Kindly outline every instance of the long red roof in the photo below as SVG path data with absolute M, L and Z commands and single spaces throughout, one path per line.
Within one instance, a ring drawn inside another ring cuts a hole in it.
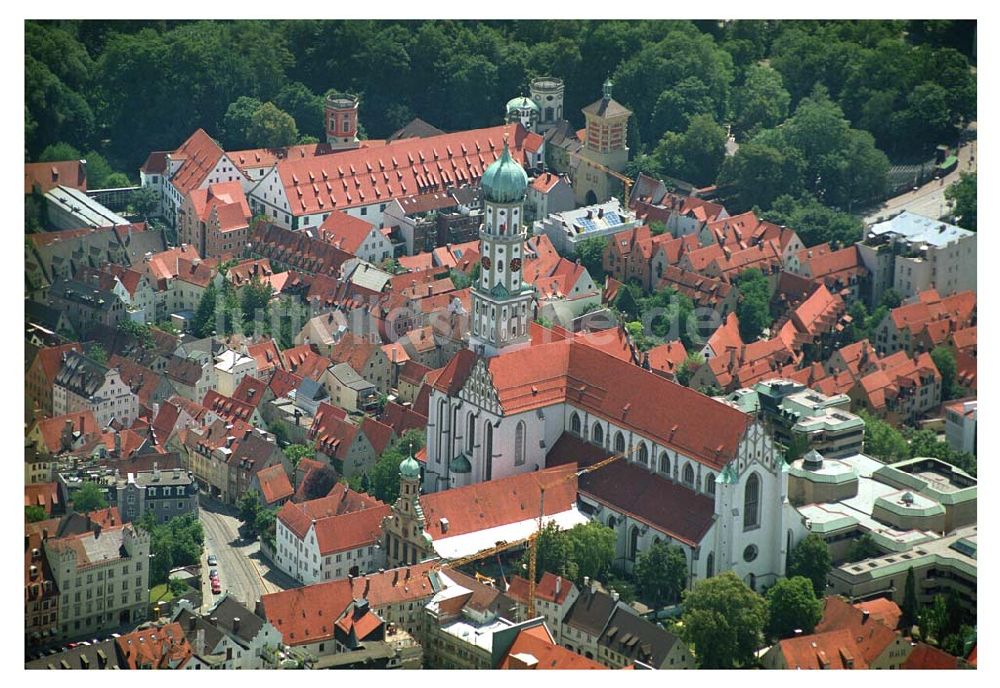
M 276 169 L 287 197 L 289 212 L 297 216 L 324 213 L 332 210 L 373 204 L 477 183 L 487 166 L 499 158 L 503 150 L 504 136 L 508 134 L 511 157 L 526 167 L 526 152 L 538 150 L 542 139 L 530 135 L 519 123 L 460 132 L 425 138 L 399 140 L 383 147 L 357 149 L 330 156 L 283 160 L 277 163 Z

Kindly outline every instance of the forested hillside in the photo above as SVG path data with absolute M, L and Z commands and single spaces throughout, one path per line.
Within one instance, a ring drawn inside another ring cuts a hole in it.
M 322 98 L 331 88 L 360 94 L 362 126 L 369 137 L 381 139 L 417 116 L 444 130 L 482 127 L 499 121 L 506 99 L 525 92 L 530 78 L 548 73 L 565 79 L 567 117 L 582 126 L 581 107 L 599 97 L 602 80 L 612 77 L 615 98 L 635 112 L 630 129 L 632 169 L 685 178 L 699 184 L 725 183 L 733 209 L 755 205 L 766 210 L 782 196 L 844 209 L 869 200 L 883 188 L 889 162 L 925 159 L 938 143 L 953 143 L 962 124 L 975 118 L 976 82 L 969 63 L 975 23 L 940 21 L 702 21 L 466 21 L 110 22 L 26 22 L 26 159 L 51 159 L 68 148 L 45 151 L 52 144 L 64 143 L 132 178 L 148 151 L 176 148 L 196 127 L 203 127 L 227 148 L 294 143 L 322 138 Z M 724 158 L 727 125 L 742 146 L 736 157 Z

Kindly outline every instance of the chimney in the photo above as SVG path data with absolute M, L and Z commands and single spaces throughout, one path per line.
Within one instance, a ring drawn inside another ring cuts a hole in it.
M 619 593 L 613 589 L 611 589 L 610 593 L 612 598 L 614 602 L 618 602 L 620 598 L 620 593 Z
M 203 628 L 199 628 L 196 633 L 195 638 L 194 650 L 195 654 L 200 655 L 204 654 L 205 646 L 205 632 Z
M 234 617 L 233 620 L 233 632 L 234 634 L 238 634 L 240 625 L 240 618 L 238 617 Z
M 73 423 L 71 419 L 66 419 L 61 437 L 61 449 L 68 450 L 72 448 L 74 431 L 73 428 Z
M 555 584 L 555 593 L 556 597 L 558 597 L 561 591 L 561 586 L 562 580 L 561 576 L 557 576 Z
M 862 624 L 863 624 L 867 623 L 870 617 L 870 613 L 867 609 L 863 609 L 862 612 Z
M 440 523 L 442 534 L 447 533 L 450 525 L 448 518 L 441 518 Z
M 597 581 L 593 579 L 590 583 L 590 590 L 592 595 L 596 595 L 597 591 Z
M 120 431 L 116 430 L 114 436 L 114 450 L 116 458 L 121 458 L 121 440 Z
M 102 529 L 102 528 L 101 524 L 97 523 L 98 524 L 94 524 L 93 529 L 95 539 L 99 539 Z

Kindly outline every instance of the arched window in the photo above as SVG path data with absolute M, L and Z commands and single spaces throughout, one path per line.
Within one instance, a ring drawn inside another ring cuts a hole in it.
M 637 526 L 633 526 L 630 531 L 629 552 L 629 558 L 634 561 L 636 559 L 638 546 L 639 530 Z
M 447 403 L 445 399 L 440 399 L 438 406 L 438 412 L 436 421 L 437 425 L 437 443 L 436 460 L 439 464 L 446 453 L 446 435 L 448 415 Z
M 579 414 L 573 411 L 571 418 L 571 432 L 577 435 L 581 435 L 581 422 Z
M 468 417 L 466 439 L 466 453 L 471 457 L 474 451 L 475 439 L 475 416 L 473 413 L 469 413 Z
M 625 439 L 623 433 L 619 431 L 616 433 L 614 447 L 615 451 L 619 453 L 625 453 Z
M 639 447 L 638 454 L 638 459 L 640 463 L 644 466 L 649 466 L 649 453 L 646 444 L 643 442 L 641 442 Z
M 593 429 L 593 442 L 599 445 L 603 445 L 603 427 L 599 423 L 595 423 Z
M 692 466 L 689 462 L 685 466 L 683 473 L 683 483 L 689 487 L 693 487 L 694 483 L 694 471 Z
M 706 578 L 710 578 L 714 576 L 714 553 L 710 552 L 707 557 L 706 570 Z
M 660 471 L 665 474 L 669 476 L 670 474 L 670 464 L 669 457 L 665 451 L 661 452 L 660 459 Z
M 609 528 L 614 528 L 616 524 L 616 520 L 614 516 L 613 515 L 608 517 L 608 523 L 607 523 Z
M 493 435 L 493 425 L 491 422 L 487 421 L 485 425 L 485 447 L 484 449 L 485 463 L 484 480 L 488 481 L 492 479 L 492 471 L 493 449 L 492 445 Z
M 519 421 L 516 427 L 515 434 L 515 466 L 519 466 L 525 464 L 525 425 L 523 421 Z
M 760 481 L 756 473 L 752 473 L 746 483 L 744 501 L 744 529 L 756 527 L 759 525 L 759 515 Z
M 708 495 L 714 496 L 716 491 L 715 486 L 715 475 L 709 472 L 705 480 L 705 490 Z

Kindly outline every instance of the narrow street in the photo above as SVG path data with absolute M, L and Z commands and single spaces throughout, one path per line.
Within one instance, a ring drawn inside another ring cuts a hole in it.
M 905 210 L 936 219 L 946 214 L 948 210 L 944 193 L 948 187 L 959 181 L 961 173 L 975 172 L 977 168 L 975 157 L 977 146 L 976 139 L 961 145 L 956 154 L 959 160 L 957 168 L 940 180 L 932 180 L 917 189 L 889 199 L 863 219 L 866 226 L 886 218 L 890 215 Z
M 222 590 L 227 592 L 252 610 L 261 595 L 279 591 L 292 587 L 297 587 L 298 583 L 279 571 L 272 569 L 261 554 L 258 540 L 247 542 L 239 533 L 240 522 L 236 509 L 202 496 L 199 517 L 203 525 L 205 537 L 205 549 L 202 561 L 204 574 L 202 578 L 203 608 L 209 607 L 218 596 L 212 593 L 209 572 L 213 567 L 218 570 Z M 207 557 L 214 554 L 218 561 L 215 567 L 207 565 Z

